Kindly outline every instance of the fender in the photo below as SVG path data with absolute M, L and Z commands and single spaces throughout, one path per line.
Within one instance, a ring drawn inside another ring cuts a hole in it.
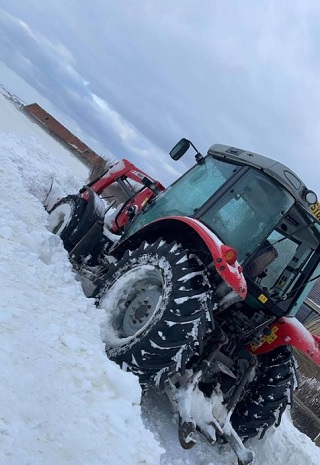
M 242 268 L 237 261 L 237 252 L 232 248 L 222 243 L 218 237 L 213 232 L 197 219 L 181 216 L 167 216 L 149 223 L 131 235 L 127 236 L 124 242 L 121 243 L 119 249 L 123 247 L 123 245 L 127 240 L 131 241 L 145 231 L 150 227 L 157 227 L 157 224 L 163 224 L 167 220 L 173 220 L 188 225 L 204 242 L 212 256 L 213 262 L 218 273 L 229 286 L 243 299 L 245 299 L 247 292 L 247 286 L 246 281 L 242 272 Z
M 264 336 L 261 344 L 250 344 L 247 348 L 252 354 L 260 355 L 271 351 L 277 347 L 284 345 L 296 347 L 298 349 L 302 352 L 316 364 L 320 367 L 320 337 L 312 334 L 294 317 L 283 317 L 274 322 L 270 327 L 270 335 Z
M 187 224 L 192 227 L 205 243 L 211 254 L 217 271 L 227 284 L 234 289 L 243 300 L 247 294 L 247 285 L 244 276 L 242 272 L 242 268 L 237 261 L 237 252 L 232 248 L 222 243 L 220 239 L 208 228 L 198 220 L 190 217 L 172 217 Z M 234 258 L 231 262 L 228 259 L 228 254 L 232 254 Z

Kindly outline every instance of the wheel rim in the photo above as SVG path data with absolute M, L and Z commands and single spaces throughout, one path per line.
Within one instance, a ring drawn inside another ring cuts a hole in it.
M 107 311 L 108 317 L 106 332 L 106 338 L 109 344 L 116 346 L 126 343 L 135 338 L 149 326 L 155 319 L 162 301 L 163 291 L 163 278 L 159 269 L 149 265 L 145 265 L 131 269 L 122 275 L 108 291 L 106 295 L 100 302 L 100 307 L 104 307 Z
M 59 206 L 50 213 L 49 218 L 48 230 L 55 234 L 60 235 L 62 232 L 70 222 L 72 217 L 73 212 L 73 208 L 68 202 Z

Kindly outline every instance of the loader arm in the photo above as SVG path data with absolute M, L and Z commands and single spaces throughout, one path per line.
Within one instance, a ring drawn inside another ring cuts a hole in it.
M 142 185 L 145 185 L 143 181 L 145 179 L 149 180 L 157 187 L 160 192 L 166 189 L 160 182 L 155 180 L 148 175 L 126 159 L 123 159 L 111 166 L 109 170 L 104 174 L 102 178 L 98 178 L 94 183 L 90 185 L 91 189 L 97 193 L 97 194 L 101 194 L 104 190 L 112 184 L 116 182 L 123 181 L 130 179 Z M 86 200 L 86 192 L 84 192 L 83 196 Z
M 89 191 L 88 186 L 96 195 L 101 195 L 105 189 L 115 183 L 120 187 L 125 194 L 126 200 L 120 207 L 111 227 L 113 234 L 121 234 L 128 223 L 137 213 L 141 211 L 148 201 L 166 189 L 160 182 L 155 180 L 124 158 L 115 164 L 106 172 L 100 177 L 81 189 L 80 193 L 85 200 L 89 201 Z M 138 190 L 136 186 L 132 186 L 128 180 L 131 180 L 141 186 Z

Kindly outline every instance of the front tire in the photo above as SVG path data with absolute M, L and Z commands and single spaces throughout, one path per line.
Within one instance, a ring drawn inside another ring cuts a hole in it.
M 199 259 L 174 242 L 170 244 L 160 239 L 151 245 L 143 241 L 138 250 L 131 252 L 127 251 L 122 259 L 107 273 L 98 286 L 97 305 L 107 311 L 108 319 L 105 330 L 104 340 L 108 356 L 121 366 L 139 375 L 142 384 L 156 384 L 162 388 L 167 378 L 176 373 L 183 374 L 186 364 L 193 355 L 199 355 L 202 351 L 204 337 L 208 330 L 208 316 L 211 305 L 211 292 L 206 277 L 206 269 Z
M 70 195 L 58 201 L 49 212 L 49 219 L 48 230 L 61 237 L 65 248 L 69 253 L 75 245 L 69 239 L 71 234 L 75 231 L 79 224 L 80 220 L 84 213 L 87 203 L 80 195 Z

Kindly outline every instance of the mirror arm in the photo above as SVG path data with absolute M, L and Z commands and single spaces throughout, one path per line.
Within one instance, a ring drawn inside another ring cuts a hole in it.
M 192 147 L 195 151 L 196 152 L 195 159 L 198 164 L 200 164 L 204 161 L 204 157 L 203 156 L 198 150 L 193 143 L 190 140 L 188 141 Z

